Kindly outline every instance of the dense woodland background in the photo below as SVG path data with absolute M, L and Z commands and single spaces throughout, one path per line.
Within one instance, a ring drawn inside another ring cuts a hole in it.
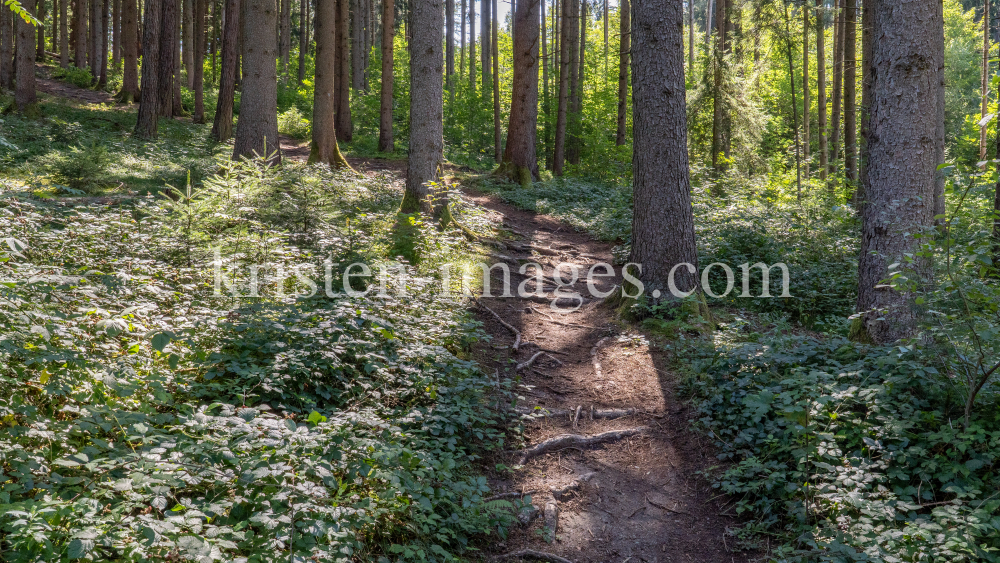
M 637 331 L 674 357 L 678 388 L 695 410 L 690 424 L 715 444 L 720 463 L 703 476 L 731 501 L 739 525 L 726 534 L 753 559 L 788 561 L 1000 561 L 1000 423 L 996 382 L 1000 358 L 1000 178 L 997 173 L 1000 9 L 988 0 L 614 0 L 130 0 L 8 0 L 0 16 L 0 425 L 0 560 L 444 561 L 481 559 L 516 526 L 525 502 L 492 497 L 486 476 L 513 471 L 496 457 L 523 445 L 516 369 L 503 377 L 482 371 L 473 353 L 488 337 L 460 291 L 439 292 L 441 265 L 471 272 L 513 235 L 459 189 L 474 188 L 522 208 L 548 214 L 614 247 L 616 263 L 642 263 L 645 289 L 664 288 L 678 263 L 729 265 L 738 274 L 731 294 L 721 268 L 688 274 L 676 272 L 688 299 L 611 298 L 624 330 Z M 286 272 L 341 270 L 354 261 L 408 270 L 413 284 L 407 296 L 295 295 L 309 285 Z M 753 264 L 780 262 L 790 269 L 790 298 L 753 298 L 767 289 Z M 248 295 L 251 263 L 271 264 L 258 295 Z M 388 162 L 379 173 L 356 174 L 354 166 Z M 309 159 L 288 158 L 308 142 Z M 754 271 L 741 288 L 741 263 Z

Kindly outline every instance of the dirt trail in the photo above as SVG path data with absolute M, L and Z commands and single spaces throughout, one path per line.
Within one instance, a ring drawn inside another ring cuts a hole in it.
M 749 561 L 746 553 L 732 551 L 735 541 L 728 531 L 736 522 L 723 514 L 727 499 L 718 496 L 698 473 L 716 463 L 709 444 L 688 428 L 691 414 L 675 395 L 676 380 L 668 369 L 665 353 L 651 348 L 643 335 L 616 322 L 612 310 L 595 299 L 587 299 L 577 311 L 565 314 L 550 309 L 550 299 L 482 298 L 476 312 L 493 339 L 476 350 L 479 363 L 504 378 L 522 377 L 517 390 L 520 408 L 536 413 L 535 420 L 524 420 L 529 448 L 561 435 L 595 436 L 606 432 L 638 429 L 639 433 L 591 446 L 563 445 L 527 461 L 521 468 L 492 476 L 492 488 L 499 493 L 529 493 L 538 513 L 491 548 L 490 557 L 526 551 L 560 556 L 569 562 L 646 563 L 732 563 Z M 468 198 L 499 216 L 504 226 L 518 238 L 492 258 L 509 262 L 514 273 L 520 264 L 535 262 L 544 266 L 545 277 L 552 278 L 557 263 L 578 265 L 581 279 L 565 290 L 587 296 L 587 272 L 594 263 L 612 263 L 611 248 L 551 218 L 524 211 L 472 190 L 464 190 Z M 39 80 L 39 91 L 87 103 L 108 103 L 111 97 L 54 80 Z M 404 161 L 347 158 L 353 167 L 364 174 L 389 173 L 401 182 L 407 168 Z M 308 156 L 308 144 L 281 135 L 283 157 L 303 162 Z M 599 291 L 608 291 L 621 282 L 619 276 L 596 279 Z M 510 452 L 497 461 L 512 466 L 519 464 L 520 452 Z M 525 278 L 514 274 L 510 283 L 513 293 Z M 512 327 L 521 333 L 521 344 L 515 352 Z M 544 349 L 531 366 L 516 369 Z M 495 276 L 493 286 L 499 288 L 502 280 Z
M 697 472 L 716 463 L 708 445 L 688 428 L 691 415 L 675 395 L 675 379 L 667 369 L 664 353 L 651 349 L 644 337 L 616 323 L 612 310 L 597 300 L 586 301 L 577 312 L 561 314 L 550 309 L 549 304 L 518 298 L 484 298 L 480 301 L 523 335 L 518 352 L 511 349 L 515 335 L 486 310 L 477 313 L 493 337 L 492 345 L 480 351 L 479 361 L 505 378 L 515 377 L 516 365 L 527 361 L 542 348 L 554 351 L 538 358 L 531 368 L 521 369 L 520 405 L 554 415 L 526 421 L 526 436 L 529 447 L 566 433 L 590 437 L 611 431 L 641 428 L 642 433 L 591 447 L 569 447 L 529 460 L 522 468 L 495 479 L 493 489 L 499 492 L 531 492 L 531 501 L 541 514 L 493 548 L 498 555 L 527 549 L 555 554 L 574 562 L 746 562 L 747 555 L 730 551 L 736 540 L 726 532 L 735 521 L 720 514 L 723 502 Z M 581 278 L 570 290 L 587 296 L 586 273 L 593 263 L 612 263 L 610 246 L 598 242 L 549 217 L 535 215 L 469 191 L 470 199 L 502 216 L 504 226 L 520 238 L 503 253 L 521 263 L 534 262 L 544 265 L 546 277 L 552 277 L 555 265 L 561 262 L 580 266 Z M 607 277 L 596 288 L 607 292 L 621 280 Z M 514 453 L 502 461 L 512 466 L 520 461 Z M 599 416 L 626 414 L 632 408 L 634 414 L 608 419 Z M 512 289 L 525 278 L 512 275 Z

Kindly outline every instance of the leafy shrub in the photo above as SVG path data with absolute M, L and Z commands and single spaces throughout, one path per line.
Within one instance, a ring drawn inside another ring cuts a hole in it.
M 60 67 L 53 69 L 52 77 L 65 81 L 82 88 L 90 88 L 94 83 L 94 78 L 88 68 L 79 68 L 71 65 L 64 68 Z
M 48 168 L 56 180 L 75 190 L 90 191 L 104 184 L 106 180 L 106 173 L 110 164 L 107 149 L 101 145 L 92 145 L 85 147 L 70 147 L 68 151 L 63 153 L 53 153 L 48 160 Z
M 784 544 L 771 555 L 780 560 L 871 561 L 997 561 L 1000 544 L 1000 502 L 995 493 L 1000 484 L 995 458 L 1000 448 L 1000 417 L 995 415 L 996 395 L 966 429 L 961 426 L 962 402 L 951 382 L 917 353 L 898 349 L 861 349 L 841 338 L 820 341 L 795 337 L 716 352 L 708 350 L 694 366 L 686 385 L 699 411 L 698 422 L 714 439 L 725 465 L 713 472 L 715 487 L 735 498 L 735 513 L 754 515 L 744 532 L 774 534 Z
M 278 114 L 278 126 L 279 132 L 299 139 L 307 139 L 311 134 L 311 122 L 305 118 L 297 107 L 293 106 L 285 112 Z

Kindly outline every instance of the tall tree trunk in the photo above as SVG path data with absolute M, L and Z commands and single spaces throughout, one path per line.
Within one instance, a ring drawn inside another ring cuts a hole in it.
M 108 55 L 109 48 L 108 41 L 108 30 L 110 11 L 110 4 L 111 0 L 98 0 L 102 3 L 101 16 L 101 28 L 103 31 L 100 42 L 101 49 L 100 54 L 100 75 L 98 81 L 98 87 L 103 90 L 107 85 Z
M 830 125 L 830 139 L 831 151 L 829 165 L 830 175 L 835 174 L 838 168 L 837 164 L 840 157 L 840 145 L 841 115 L 843 95 L 843 90 L 845 38 L 845 12 L 846 0 L 833 0 L 838 4 L 835 13 L 835 34 L 833 80 L 832 91 L 832 117 Z M 832 177 L 828 181 L 829 190 L 834 191 L 834 181 Z
M 454 0 L 446 0 L 445 6 L 446 12 L 445 22 L 446 60 L 446 80 L 447 88 L 451 93 L 453 90 L 453 81 L 452 77 L 455 71 L 454 58 L 455 60 L 454 21 L 455 4 Z
M 562 176 L 565 157 L 567 118 L 570 95 L 570 76 L 573 65 L 574 67 L 571 49 L 572 38 L 575 37 L 572 13 L 572 8 L 575 4 L 575 0 L 562 0 L 561 27 L 559 46 L 559 88 L 553 164 L 553 171 L 556 176 Z
M 944 57 L 945 43 L 943 2 L 935 2 L 937 24 L 933 27 L 934 31 L 932 48 L 934 53 L 942 53 L 937 66 L 937 98 L 935 164 L 935 176 L 933 200 L 934 209 L 933 216 L 943 218 L 946 212 L 944 191 L 945 183 L 944 173 L 936 167 L 945 162 L 945 90 L 946 86 Z M 940 225 L 939 219 L 934 219 L 936 225 Z M 969 422 L 966 418 L 966 427 Z
M 705 43 L 706 51 L 711 52 L 712 47 L 711 44 L 711 40 L 712 30 L 714 29 L 713 18 L 716 8 L 713 0 L 708 0 L 706 3 L 705 26 Z
M 14 86 L 14 49 L 16 35 L 15 28 L 15 16 L 13 12 L 5 6 L 0 6 L 0 88 L 7 89 L 12 89 Z
M 161 27 L 159 31 L 160 42 L 158 68 L 159 76 L 158 80 L 159 90 L 158 110 L 161 117 L 173 117 L 173 81 L 176 44 L 174 42 L 175 35 L 174 30 L 177 25 L 177 10 L 178 0 L 161 0 L 162 4 Z
M 19 113 L 30 115 L 37 112 L 37 100 L 35 78 L 35 60 L 36 56 L 35 25 L 26 22 L 19 16 L 14 16 L 17 34 L 15 41 L 15 72 L 16 76 L 15 95 L 15 107 Z M 21 0 L 21 5 L 28 13 L 35 15 L 35 0 Z M 9 11 L 8 6 L 0 6 L 2 10 Z
M 301 87 L 304 81 L 306 61 L 305 56 L 308 48 L 307 23 L 309 8 L 309 4 L 308 0 L 300 0 L 299 33 L 297 84 Z
M 194 73 L 193 69 L 194 61 L 194 46 L 195 40 L 193 34 L 193 24 L 196 9 L 194 4 L 197 0 L 182 0 L 182 47 L 183 67 L 186 72 L 186 81 L 188 90 L 193 90 L 194 86 Z
M 475 92 L 477 70 L 476 40 L 475 36 L 476 8 L 476 0 L 469 0 L 469 85 L 471 93 Z
M 351 87 L 356 92 L 362 90 L 364 86 L 363 79 L 363 42 L 362 38 L 363 34 L 361 12 L 361 8 L 362 0 L 350 0 L 353 14 L 350 22 L 351 42 Z
M 121 38 L 122 0 L 113 0 L 112 11 L 112 58 L 114 67 L 116 70 L 121 68 L 122 54 Z
M 412 34 L 410 65 L 411 84 L 410 89 L 410 129 L 408 167 L 403 200 L 401 207 L 402 213 L 412 213 L 419 210 L 430 211 L 441 220 L 447 220 L 447 193 L 431 194 L 429 183 L 438 181 L 438 168 L 443 160 L 443 74 L 442 31 L 444 20 L 442 0 L 412 0 L 411 5 L 413 26 L 422 32 Z M 485 8 L 490 0 L 484 0 L 484 12 L 489 12 Z M 489 57 L 485 57 L 484 67 L 488 66 Z
M 862 213 L 862 246 L 859 259 L 859 280 L 857 310 L 864 315 L 856 320 L 851 332 L 853 339 L 885 344 L 912 334 L 915 324 L 912 295 L 885 287 L 882 282 L 888 277 L 890 264 L 901 263 L 912 280 L 928 280 L 931 274 L 931 261 L 920 258 L 908 265 L 904 258 L 916 255 L 920 241 L 913 236 L 932 224 L 937 162 L 938 97 L 935 93 L 940 87 L 940 69 L 944 60 L 941 11 L 937 2 L 913 2 L 900 4 L 886 0 L 869 1 L 865 4 L 872 9 L 872 99 L 865 192 L 866 200 Z
M 281 0 L 281 6 L 280 23 L 281 33 L 280 52 L 282 81 L 287 81 L 290 56 L 291 42 L 291 8 L 292 0 Z
M 810 144 L 811 140 L 810 129 L 810 120 L 811 100 L 809 66 L 809 33 L 810 25 L 808 3 L 804 2 L 802 6 L 803 26 L 803 39 L 802 48 L 803 66 L 802 70 L 803 96 L 802 139 L 801 145 L 802 149 L 802 174 L 804 178 L 808 179 L 810 175 L 810 163 L 811 155 Z
M 792 44 L 793 36 L 791 32 L 788 9 L 788 5 L 784 5 L 785 15 L 788 74 L 790 83 L 792 119 L 792 125 L 794 136 L 794 142 L 796 165 L 797 193 L 797 201 L 801 203 L 801 183 L 802 179 L 801 166 L 801 154 L 799 133 L 798 112 L 796 97 L 795 76 L 794 62 L 792 52 Z
M 144 63 L 142 69 L 140 96 L 140 102 L 135 130 L 133 136 L 140 139 L 153 139 L 157 137 L 159 110 L 158 106 L 160 89 L 158 62 L 160 58 L 160 37 L 162 10 L 161 0 L 144 0 L 143 42 L 142 49 Z
M 629 0 L 619 0 L 619 17 L 621 21 L 620 29 L 621 35 L 621 51 L 618 55 L 618 125 L 614 143 L 619 146 L 623 146 L 628 141 L 626 134 L 628 99 L 628 69 L 629 51 L 631 51 L 631 37 L 630 33 L 631 19 Z
M 338 9 L 336 22 L 337 30 L 337 46 L 336 62 L 339 71 L 338 78 L 335 82 L 337 87 L 336 104 L 336 133 L 339 142 L 350 142 L 353 137 L 353 128 L 350 104 L 350 71 L 349 26 L 349 0 L 336 0 Z
M 515 32 L 513 44 L 513 75 L 511 105 L 506 144 L 501 165 L 498 170 L 501 174 L 529 188 L 532 180 L 539 177 L 536 152 L 538 93 L 539 0 L 521 0 L 517 3 L 514 18 Z
M 847 0 L 845 19 L 844 72 L 844 138 L 845 170 L 848 192 L 852 193 L 856 190 L 858 177 L 857 160 L 857 139 L 856 84 L 857 80 L 856 69 L 857 0 Z
M 694 65 L 694 0 L 688 0 L 688 67 L 690 75 L 693 79 Z
M 46 0 L 36 0 L 36 18 L 39 20 L 40 24 L 36 29 L 36 61 L 45 61 L 45 26 L 44 26 L 46 15 Z
M 572 164 L 574 160 L 574 144 L 577 138 L 575 132 L 576 118 L 575 120 L 576 103 L 578 95 L 579 80 L 580 14 L 580 6 L 581 0 L 564 0 L 570 8 L 570 21 L 571 27 L 567 29 L 567 33 L 564 40 L 569 43 L 569 96 L 568 101 L 565 152 L 565 160 Z
M 825 182 L 828 174 L 827 112 L 826 84 L 825 35 L 824 17 L 823 8 L 824 0 L 816 0 L 816 31 L 817 67 L 817 87 L 818 135 L 819 167 L 820 179 Z
M 587 17 L 589 12 L 587 0 L 580 0 L 578 21 L 579 27 L 574 30 L 578 35 L 575 41 L 576 46 L 574 60 L 576 71 L 571 77 L 573 84 L 571 88 L 573 95 L 570 108 L 566 157 L 567 161 L 577 166 L 580 162 L 582 149 L 582 115 L 585 72 L 586 34 L 588 23 Z
M 205 17 L 207 0 L 193 0 L 193 14 L 191 25 L 193 36 L 193 45 L 191 45 L 193 67 L 192 77 L 195 100 L 195 106 L 192 121 L 196 123 L 205 123 L 204 94 L 204 64 L 206 40 L 205 29 Z M 231 14 L 226 13 L 226 28 L 235 25 Z M 223 67 L 227 64 L 223 53 Z M 223 33 L 227 33 L 224 28 Z
M 336 25 L 337 15 L 336 2 L 319 0 L 317 4 L 315 20 L 316 55 L 315 62 L 313 119 L 312 138 L 309 163 L 325 163 L 336 169 L 350 168 L 339 149 L 336 132 L 336 109 L 334 103 L 337 78 L 334 52 L 337 41 Z M 387 5 L 392 5 L 391 0 L 384 0 Z M 388 29 L 392 28 L 390 15 Z
M 89 4 L 90 8 L 90 36 L 88 41 L 89 51 L 89 64 L 94 83 L 98 81 L 101 67 L 100 54 L 102 50 L 104 31 L 101 25 L 101 17 L 103 0 L 90 0 Z
M 490 91 L 492 74 L 491 65 L 491 55 L 492 47 L 491 30 L 492 16 L 491 4 L 492 0 L 481 0 L 481 11 L 480 18 L 481 22 L 480 41 L 481 47 L 482 77 L 483 97 L 487 96 Z
M 59 49 L 60 55 L 60 66 L 66 69 L 69 65 L 69 45 L 68 22 L 67 18 L 68 14 L 68 4 L 69 0 L 59 0 L 60 26 L 60 45 Z
M 983 0 L 983 13 L 982 17 L 983 33 L 982 63 L 981 70 L 981 119 L 987 114 L 989 102 L 989 71 L 990 67 L 989 62 L 990 40 L 990 0 Z M 988 124 L 985 124 L 980 127 L 980 150 L 979 161 L 986 161 L 987 155 L 987 140 Z M 981 167 L 984 171 L 986 167 L 985 162 Z
M 546 0 L 541 0 L 539 4 L 540 10 L 541 59 L 542 68 L 543 106 L 543 116 L 544 114 L 542 155 L 547 167 L 550 163 L 549 156 L 549 150 L 551 139 L 550 117 L 551 113 L 550 99 L 549 78 L 548 44 L 546 13 Z M 510 134 L 508 131 L 508 139 Z
M 277 43 L 274 31 L 278 15 L 274 0 L 245 0 L 247 4 L 245 27 L 246 34 L 243 57 L 245 73 L 233 155 L 234 160 L 242 157 L 253 158 L 255 154 L 268 159 L 271 164 L 280 163 L 281 155 L 277 125 Z
M 714 63 L 713 98 L 712 164 L 714 171 L 721 172 L 726 169 L 726 159 L 720 159 L 720 156 L 728 156 L 727 145 L 727 133 L 725 125 L 726 121 L 725 117 L 726 109 L 724 100 L 725 92 L 724 84 L 726 77 L 725 58 L 728 53 L 728 0 L 716 0 L 716 36 Z
M 59 0 L 52 0 L 52 7 L 51 14 L 52 16 L 50 38 L 51 50 L 53 54 L 57 54 L 59 49 Z
M 499 73 L 498 27 L 497 16 L 498 18 L 497 0 L 492 0 L 492 45 L 491 49 L 493 70 L 492 75 L 493 104 L 494 154 L 495 161 L 499 163 L 501 159 L 501 127 L 500 108 L 499 85 L 500 80 Z M 536 104 L 537 102 L 537 89 L 536 91 Z
M 672 276 L 676 288 L 681 291 L 698 291 L 698 261 L 690 189 L 684 71 L 682 2 L 674 0 L 642 0 L 634 4 L 632 26 L 633 118 L 634 144 L 642 149 L 632 153 L 634 207 L 630 262 L 643 265 L 639 278 L 653 297 L 670 301 L 669 282 Z
M 616 145 L 623 146 L 627 143 L 627 111 L 629 67 L 629 55 L 631 48 L 630 34 L 631 18 L 629 0 L 620 0 L 620 38 L 621 43 L 619 57 L 618 90 Z
M 232 123 L 234 97 L 237 71 L 240 65 L 239 48 L 239 40 L 242 24 L 241 11 L 241 0 L 226 0 L 225 7 L 227 25 L 223 31 L 222 56 L 222 64 L 218 98 L 211 136 L 216 142 L 222 142 L 230 138 L 233 132 Z M 203 33 L 200 52 L 204 55 L 205 45 L 204 34 Z M 203 17 L 205 10 L 204 3 L 209 0 L 201 0 Z
M 122 48 L 123 54 L 123 79 L 122 88 L 117 97 L 121 103 L 133 103 L 139 99 L 138 66 L 138 54 L 137 31 L 138 25 L 137 0 L 123 0 L 122 24 L 123 42 Z
M 459 27 L 459 36 L 460 40 L 459 57 L 460 61 L 458 74 L 460 79 L 465 76 L 465 53 L 466 47 L 465 26 L 466 18 L 467 0 L 461 0 L 460 8 Z
M 854 194 L 853 202 L 856 213 L 861 214 L 865 199 L 864 192 L 864 186 L 867 182 L 868 164 L 870 157 L 868 142 L 871 132 L 870 110 L 872 102 L 872 79 L 873 71 L 872 67 L 873 39 L 871 35 L 873 11 L 870 2 L 863 5 L 861 26 L 862 32 L 862 56 L 861 60 L 862 92 L 860 123 L 858 177 L 858 184 Z M 940 157 L 939 162 L 943 160 L 943 151 Z M 943 113 L 940 119 L 943 127 Z M 940 93 L 943 93 L 943 85 Z
M 382 0 L 383 4 L 382 23 L 382 76 L 380 88 L 380 115 L 379 152 L 392 152 L 394 148 L 393 125 L 393 98 L 394 78 L 393 71 L 394 53 L 393 49 L 394 39 L 394 23 L 395 11 L 394 0 Z
M 77 68 L 87 68 L 88 40 L 88 0 L 76 0 L 74 6 L 75 37 L 76 41 L 75 46 L 75 56 L 74 61 Z

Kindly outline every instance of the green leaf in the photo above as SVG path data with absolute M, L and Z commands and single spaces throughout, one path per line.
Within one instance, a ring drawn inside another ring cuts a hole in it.
M 76 538 L 69 542 L 67 556 L 71 559 L 80 559 L 87 555 L 89 552 L 93 550 L 95 543 L 92 539 L 80 538 Z
M 151 343 L 153 348 L 158 351 L 162 353 L 164 349 L 172 340 L 172 334 L 168 332 L 157 332 L 152 338 Z

